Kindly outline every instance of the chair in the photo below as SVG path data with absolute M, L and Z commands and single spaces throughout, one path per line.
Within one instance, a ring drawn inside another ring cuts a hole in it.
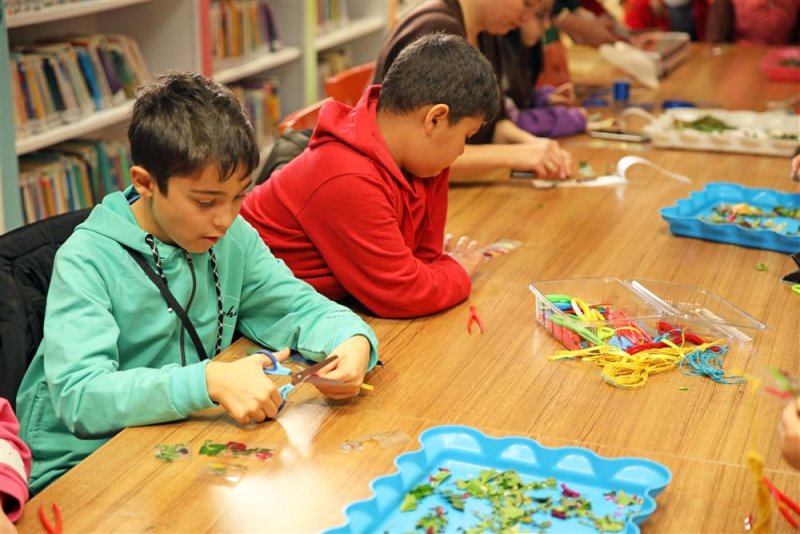
M 17 390 L 43 336 L 43 327 L 46 299 L 53 268 L 55 254 L 57 250 L 72 233 L 75 227 L 86 219 L 91 210 L 87 208 L 54 217 L 19 228 L 0 237 L 0 337 L 0 395 L 6 398 L 15 408 Z
M 288 115 L 279 123 L 278 130 L 279 135 L 283 134 L 284 130 L 288 128 L 295 130 L 302 130 L 308 128 L 314 128 L 321 108 L 326 100 L 321 100 L 305 108 L 293 112 Z
M 324 88 L 327 96 L 351 106 L 356 104 L 372 78 L 375 68 L 375 62 L 365 64 L 351 68 L 324 80 Z

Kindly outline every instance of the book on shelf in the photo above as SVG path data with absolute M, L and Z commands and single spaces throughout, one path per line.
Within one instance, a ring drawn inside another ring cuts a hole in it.
M 95 34 L 86 36 L 69 37 L 64 41 L 47 41 L 30 46 L 15 48 L 10 57 L 10 69 L 12 73 L 12 94 L 15 100 L 15 132 L 18 139 L 41 132 L 58 125 L 74 122 L 95 112 L 111 108 L 135 97 L 137 88 L 150 79 L 150 74 L 135 40 L 120 34 Z
M 348 10 L 348 0 L 317 0 L 317 13 L 318 17 L 317 24 L 317 34 L 320 35 L 343 27 L 347 25 L 349 21 Z
M 340 49 L 327 50 L 319 53 L 318 58 L 318 70 L 320 94 L 324 94 L 324 80 L 342 72 L 352 67 L 354 62 L 352 52 L 348 47 Z
M 281 118 L 281 111 L 278 79 L 274 77 L 265 77 L 256 79 L 249 79 L 230 85 L 230 89 L 242 104 L 254 129 L 259 146 L 264 147 L 272 143 L 277 135 L 277 128 Z
M 5 0 L 4 4 L 6 16 L 14 14 L 40 10 L 44 8 L 71 3 L 83 0 Z
M 210 5 L 211 43 L 212 59 L 217 69 L 228 67 L 281 48 L 275 17 L 268 0 L 213 0 Z
M 19 184 L 26 224 L 59 214 L 95 205 L 108 193 L 123 189 L 131 183 L 130 170 L 131 160 L 126 140 L 82 140 L 78 139 L 56 145 L 47 149 L 24 155 L 19 158 Z

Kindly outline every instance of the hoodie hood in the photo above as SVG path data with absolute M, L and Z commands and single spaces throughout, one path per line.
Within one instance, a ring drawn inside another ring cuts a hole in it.
M 89 231 L 104 236 L 143 254 L 147 258 L 152 257 L 152 251 L 145 241 L 146 233 L 139 225 L 131 208 L 131 203 L 139 196 L 133 186 L 129 186 L 124 192 L 117 192 L 107 195 L 92 211 L 86 221 L 76 227 L 76 231 Z M 154 236 L 163 262 L 168 263 L 174 259 L 183 257 L 183 253 L 180 247 L 164 243 Z
M 381 173 L 389 177 L 405 190 L 412 190 L 402 171 L 392 157 L 378 128 L 376 117 L 381 86 L 373 85 L 366 90 L 354 108 L 337 101 L 329 100 L 322 108 L 308 146 L 313 149 L 331 142 L 338 142 L 344 144 L 373 162 Z

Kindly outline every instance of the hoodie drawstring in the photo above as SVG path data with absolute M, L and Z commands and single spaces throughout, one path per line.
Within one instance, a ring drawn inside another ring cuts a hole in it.
M 221 293 L 221 289 L 216 258 L 212 247 L 209 252 L 217 300 L 218 322 L 214 356 L 221 351 L 221 345 L 224 326 L 224 308 Z M 162 267 L 161 260 L 154 238 L 150 233 L 145 236 L 145 242 L 150 246 L 157 272 L 166 287 L 168 287 L 168 282 Z M 193 274 L 194 275 L 193 265 L 190 254 L 185 250 L 181 248 Z M 186 309 L 187 313 L 193 299 L 195 288 L 195 279 L 193 275 L 193 281 L 192 294 Z M 183 343 L 181 343 L 181 349 L 183 355 Z M 168 307 L 169 312 L 173 311 L 171 307 Z M 182 357 L 183 362 L 185 366 L 185 358 Z

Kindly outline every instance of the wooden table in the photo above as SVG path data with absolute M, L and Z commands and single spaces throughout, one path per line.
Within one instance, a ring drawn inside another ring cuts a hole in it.
M 754 510 L 754 484 L 743 459 L 752 440 L 764 457 L 767 476 L 793 497 L 800 500 L 800 475 L 781 459 L 775 429 L 783 404 L 770 396 L 757 396 L 755 424 L 751 426 L 746 385 L 723 385 L 674 371 L 653 377 L 642 390 L 620 390 L 603 383 L 592 363 L 547 361 L 560 344 L 537 324 L 528 284 L 538 280 L 590 276 L 639 277 L 701 286 L 720 294 L 768 325 L 750 353 L 729 356 L 726 366 L 756 373 L 775 367 L 799 372 L 800 301 L 779 278 L 795 268 L 788 255 L 672 236 L 658 211 L 709 182 L 724 180 L 797 191 L 797 184 L 789 181 L 789 162 L 783 158 L 648 149 L 640 155 L 694 179 L 692 186 L 676 182 L 645 169 L 632 169 L 630 185 L 616 188 L 534 190 L 524 182 L 451 188 L 448 232 L 465 233 L 487 243 L 508 237 L 524 243 L 518 250 L 487 262 L 477 277 L 469 301 L 435 316 L 411 320 L 368 319 L 381 341 L 380 355 L 386 366 L 367 377 L 376 390 L 347 402 L 328 401 L 307 385 L 295 391 L 278 421 L 240 427 L 219 409 L 206 410 L 183 422 L 127 429 L 31 501 L 19 526 L 21 533 L 42 531 L 36 514 L 39 504 L 59 503 L 67 532 L 312 532 L 342 524 L 344 505 L 370 496 L 369 481 L 394 471 L 393 460 L 398 454 L 418 448 L 416 438 L 425 428 L 445 424 L 467 424 L 494 436 L 526 435 L 548 446 L 578 445 L 606 456 L 642 456 L 670 467 L 674 479 L 657 499 L 657 509 L 644 525 L 646 532 L 741 532 L 744 517 Z M 699 46 L 690 61 L 663 84 L 664 94 L 681 98 L 715 98 L 734 108 L 740 93 L 750 95 L 749 107 L 760 108 L 762 98 L 783 98 L 797 88 L 759 82 L 755 49 L 729 50 L 720 55 L 707 55 Z M 209 483 L 198 476 L 206 462 L 196 452 L 205 439 L 277 444 L 279 454 L 233 487 Z M 339 446 L 349 438 L 391 430 L 405 431 L 413 441 L 387 451 L 374 446 L 344 455 Z M 601 171 L 626 153 L 621 150 L 592 148 L 583 136 L 563 142 L 576 156 Z M 191 443 L 194 454 L 190 461 L 163 464 L 153 458 L 157 443 Z M 475 304 L 485 324 L 486 333 L 467 335 L 468 304 Z M 229 360 L 244 355 L 251 343 L 241 339 L 220 356 Z M 735 91 L 719 73 L 738 72 Z M 777 531 L 789 531 L 786 521 L 777 514 L 772 522 Z M 754 269 L 762 261 L 768 272 Z

